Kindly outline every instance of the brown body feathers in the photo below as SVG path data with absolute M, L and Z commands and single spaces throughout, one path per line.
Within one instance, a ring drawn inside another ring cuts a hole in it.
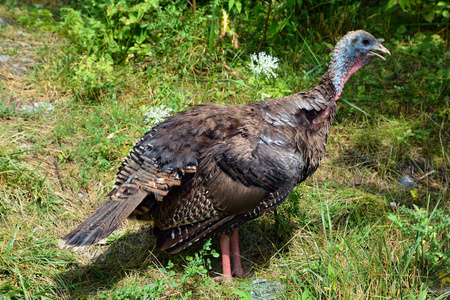
M 107 236 L 126 218 L 154 222 L 158 248 L 170 253 L 175 253 L 204 238 L 229 231 L 262 214 L 272 210 L 285 200 L 295 186 L 316 170 L 324 153 L 330 126 L 336 112 L 335 89 L 331 80 L 325 75 L 319 85 L 305 92 L 281 98 L 239 106 L 203 105 L 170 117 L 150 130 L 136 144 L 121 166 L 113 189 L 109 195 L 109 200 L 99 207 L 93 215 L 73 231 L 63 238 L 70 245 L 90 245 Z

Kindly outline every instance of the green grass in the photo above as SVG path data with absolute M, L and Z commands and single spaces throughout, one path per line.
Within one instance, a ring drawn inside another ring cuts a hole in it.
M 155 245 L 147 227 L 126 222 L 103 244 L 77 250 L 59 247 L 59 239 L 103 202 L 112 185 L 120 162 L 150 125 L 144 122 L 147 108 L 163 104 L 179 112 L 201 103 L 241 104 L 258 100 L 263 93 L 278 97 L 303 90 L 315 84 L 325 70 L 333 44 L 349 29 L 364 28 L 378 37 L 384 37 L 393 55 L 385 62 L 375 61 L 355 74 L 346 85 L 322 165 L 312 177 L 295 189 L 277 213 L 264 216 L 240 228 L 243 268 L 251 268 L 255 277 L 278 281 L 285 285 L 285 299 L 421 299 L 438 297 L 440 288 L 449 286 L 449 239 L 448 224 L 450 152 L 448 31 L 442 18 L 434 25 L 420 26 L 420 15 L 401 11 L 397 6 L 390 10 L 359 8 L 357 0 L 328 5 L 293 7 L 300 17 L 289 15 L 288 2 L 275 2 L 270 20 L 277 25 L 288 19 L 283 29 L 270 25 L 264 43 L 262 33 L 268 7 L 254 3 L 247 19 L 233 7 L 230 13 L 230 28 L 239 34 L 240 48 L 235 50 L 230 34 L 219 39 L 222 10 L 216 7 L 214 43 L 210 44 L 211 6 L 203 5 L 196 10 L 197 19 L 193 19 L 192 10 L 153 13 L 159 17 L 148 34 L 157 44 L 151 49 L 139 48 L 121 64 L 109 64 L 107 60 L 87 55 L 55 26 L 63 17 L 56 3 L 48 2 L 55 18 L 48 18 L 34 6 L 19 4 L 12 1 L 0 7 L 0 17 L 8 19 L 14 26 L 0 28 L 0 44 L 10 40 L 1 53 L 13 56 L 11 62 L 0 67 L 0 298 L 95 299 L 140 299 L 146 298 L 196 299 L 200 298 L 245 299 L 250 297 L 252 278 L 244 278 L 227 285 L 212 279 L 222 268 L 213 250 L 220 248 L 215 238 L 210 245 L 197 245 L 179 254 L 170 256 L 153 250 Z M 250 53 L 264 51 L 281 59 L 277 80 L 256 80 L 248 67 Z M 53 112 L 24 113 L 19 107 L 34 102 L 49 102 L 55 107 Z M 22 74 L 11 74 L 11 67 L 24 55 L 38 62 Z M 414 176 L 418 185 L 413 191 L 402 190 L 397 184 L 403 175 Z M 157 35 L 169 23 L 171 30 L 167 35 Z M 400 203 L 402 208 L 394 209 L 390 203 Z M 30 36 L 19 35 L 18 30 L 26 31 Z M 399 20 L 384 26 L 390 18 Z M 364 22 L 371 15 L 371 24 Z

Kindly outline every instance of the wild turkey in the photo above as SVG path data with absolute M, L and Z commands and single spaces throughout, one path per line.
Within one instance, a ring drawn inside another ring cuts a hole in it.
M 318 85 L 304 92 L 280 98 L 238 106 L 225 106 L 213 104 L 205 104 L 177 114 L 156 125 L 139 140 L 121 165 L 114 188 L 108 195 L 108 199 L 91 216 L 65 237 L 66 244 L 75 246 L 92 245 L 113 232 L 125 218 L 153 222 L 157 248 L 168 253 L 176 253 L 204 239 L 220 234 L 223 268 L 223 274 L 229 278 L 232 276 L 230 258 L 230 232 L 235 276 L 243 276 L 240 259 L 237 230 L 242 224 L 274 209 L 286 199 L 296 185 L 304 180 L 317 169 L 325 150 L 328 134 L 337 109 L 336 103 L 348 78 L 357 70 L 368 63 L 375 57 L 385 58 L 372 50 L 390 53 L 381 43 L 383 39 L 377 39 L 365 31 L 359 30 L 350 32 L 339 41 L 333 51 L 329 68 Z

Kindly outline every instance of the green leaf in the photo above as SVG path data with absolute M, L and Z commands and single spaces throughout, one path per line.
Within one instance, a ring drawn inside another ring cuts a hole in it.
M 242 3 L 239 1 L 236 2 L 236 7 L 239 13 L 241 13 L 242 7 Z
M 435 15 L 434 11 L 431 11 L 426 14 L 424 16 L 425 21 L 426 21 L 430 23 L 434 20 L 435 16 Z
M 233 295 L 234 294 L 241 297 L 240 299 L 243 300 L 250 300 L 252 299 L 251 294 L 250 296 L 247 292 L 239 290 L 238 291 L 234 290 L 236 291 L 233 291 Z
M 229 7 L 228 6 L 229 11 L 232 9 L 235 3 L 235 0 L 230 0 L 228 5 Z
M 328 266 L 328 274 L 333 280 L 336 276 L 336 272 L 331 264 L 329 265 Z
M 406 9 L 406 7 L 410 8 L 413 1 L 416 1 L 414 0 L 399 0 L 399 3 L 403 11 L 404 10 Z
M 391 8 L 392 7 L 396 4 L 397 4 L 397 0 L 390 0 L 387 5 L 387 9 Z
M 306 288 L 302 293 L 301 298 L 303 300 L 307 300 L 312 299 L 310 291 Z
M 407 30 L 406 26 L 402 25 L 397 28 L 397 33 L 402 34 L 404 34 Z

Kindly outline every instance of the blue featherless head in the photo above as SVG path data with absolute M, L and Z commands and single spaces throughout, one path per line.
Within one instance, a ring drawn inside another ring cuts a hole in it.
M 378 51 L 390 54 L 389 50 L 382 45 L 383 39 L 377 39 L 369 33 L 362 30 L 355 31 L 351 31 L 344 36 L 336 45 L 333 51 L 329 68 L 328 69 L 328 73 L 332 79 L 336 90 L 336 101 L 339 97 L 345 83 L 353 73 L 363 66 L 371 62 L 371 61 L 375 56 L 384 60 L 386 59 L 379 54 L 373 51 Z

